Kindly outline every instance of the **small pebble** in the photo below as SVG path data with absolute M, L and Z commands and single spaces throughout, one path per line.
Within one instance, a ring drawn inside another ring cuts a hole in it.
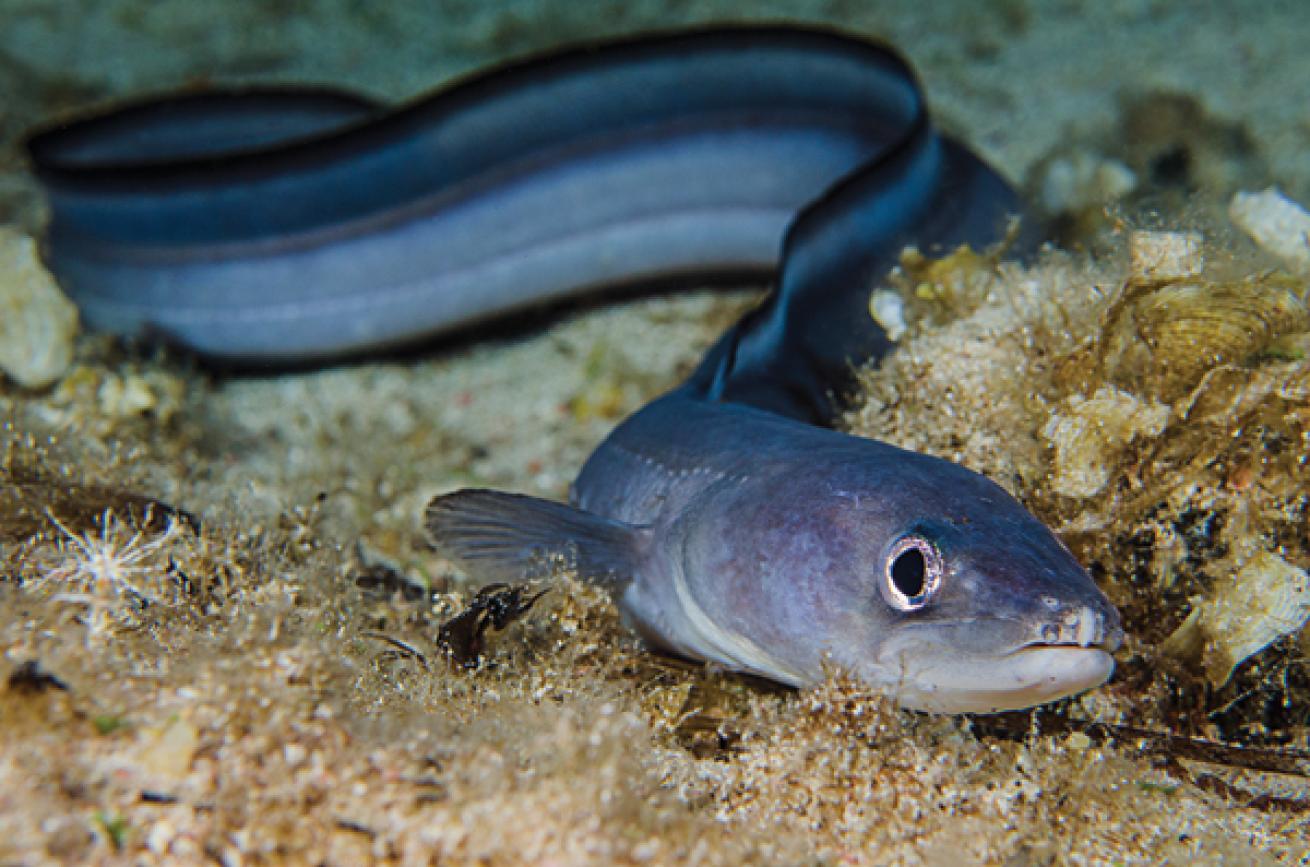
M 1076 751 L 1085 751 L 1090 748 L 1092 743 L 1090 737 L 1086 734 L 1082 732 L 1073 732 L 1068 737 L 1066 743 L 1069 748 Z
M 904 302 L 899 293 L 891 290 L 876 290 L 870 295 L 869 308 L 871 316 L 885 331 L 889 340 L 896 342 L 906 331 L 908 326 L 904 314 Z
M 179 717 L 166 724 L 163 728 L 147 734 L 140 755 L 142 765 L 148 772 L 170 779 L 180 779 L 187 774 L 199 745 L 199 732 L 193 724 Z

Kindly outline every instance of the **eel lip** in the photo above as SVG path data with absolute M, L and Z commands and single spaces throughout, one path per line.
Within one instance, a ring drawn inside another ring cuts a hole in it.
M 899 685 L 898 700 L 906 708 L 939 713 L 989 713 L 1026 708 L 1079 693 L 1100 685 L 1110 677 L 1114 667 L 1113 657 L 1103 647 L 1093 646 L 1036 644 L 1023 647 L 1011 653 L 970 664 L 947 658 L 920 662 Z

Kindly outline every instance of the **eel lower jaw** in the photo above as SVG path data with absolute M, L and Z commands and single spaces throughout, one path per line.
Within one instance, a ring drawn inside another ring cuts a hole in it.
M 1103 648 L 1072 645 L 1039 645 L 1026 646 L 1003 656 L 968 659 L 961 656 L 936 656 L 905 663 L 893 687 L 898 702 L 906 708 L 937 713 L 990 713 L 1027 708 L 1086 691 L 1104 683 L 1114 670 L 1113 656 Z

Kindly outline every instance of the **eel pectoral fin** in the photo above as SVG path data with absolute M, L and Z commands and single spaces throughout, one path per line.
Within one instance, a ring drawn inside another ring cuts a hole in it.
M 509 582 L 547 576 L 560 568 L 575 570 L 580 578 L 614 588 L 632 578 L 651 532 L 646 528 L 613 520 L 559 503 L 533 497 L 481 489 L 466 489 L 434 498 L 427 507 L 424 521 L 430 539 L 440 552 L 481 579 Z

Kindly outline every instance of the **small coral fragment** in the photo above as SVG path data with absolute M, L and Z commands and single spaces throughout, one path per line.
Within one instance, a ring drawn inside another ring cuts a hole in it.
M 1163 643 L 1162 649 L 1172 656 L 1201 665 L 1211 683 L 1217 688 L 1226 683 L 1241 663 L 1282 637 L 1299 632 L 1310 618 L 1310 575 L 1270 551 L 1260 553 L 1198 603 L 1184 623 Z

